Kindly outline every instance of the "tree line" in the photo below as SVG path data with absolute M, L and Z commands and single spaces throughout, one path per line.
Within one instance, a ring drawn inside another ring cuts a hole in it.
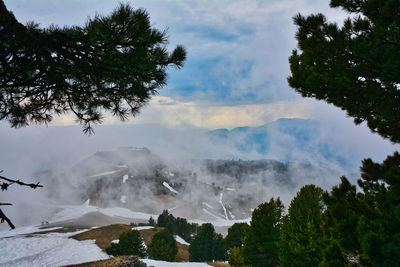
M 216 232 L 212 224 L 206 223 L 200 226 L 189 222 L 183 218 L 176 218 L 165 210 L 158 218 L 156 223 L 152 217 L 148 222 L 165 229 L 155 235 L 147 251 L 140 245 L 133 251 L 126 252 L 122 249 L 120 253 L 148 256 L 154 259 L 173 261 L 177 253 L 176 243 L 173 236 L 188 228 L 189 237 L 184 238 L 189 242 L 190 261 L 201 262 L 227 260 L 234 267 L 247 266 L 259 267 L 272 266 L 398 266 L 400 262 L 399 191 L 399 185 L 382 181 L 380 177 L 397 177 L 400 173 L 400 154 L 396 153 L 380 164 L 375 163 L 368 159 L 363 162 L 361 177 L 358 181 L 359 191 L 345 177 L 341 177 L 341 183 L 327 192 L 312 184 L 303 186 L 289 204 L 286 214 L 284 206 L 279 198 L 260 204 L 252 213 L 250 225 L 246 223 L 236 223 L 230 227 L 225 238 Z M 119 244 L 112 244 L 107 252 L 113 255 L 119 255 L 113 251 L 117 246 L 123 246 L 125 237 L 121 235 Z M 141 242 L 128 242 L 131 249 Z M 136 237 L 140 237 L 137 231 Z

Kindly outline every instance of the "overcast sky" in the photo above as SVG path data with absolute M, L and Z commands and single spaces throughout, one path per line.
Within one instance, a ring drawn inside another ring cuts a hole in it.
M 151 124 L 170 129 L 204 129 L 231 128 L 239 126 L 257 126 L 282 118 L 312 118 L 323 122 L 327 132 L 338 131 L 334 138 L 343 139 L 343 146 L 352 147 L 361 153 L 357 154 L 360 158 L 370 156 L 380 160 L 397 148 L 375 134 L 371 134 L 365 125 L 355 126 L 344 112 L 328 104 L 311 99 L 304 99 L 288 86 L 286 79 L 289 74 L 288 56 L 296 46 L 295 33 L 296 29 L 291 18 L 299 12 L 304 15 L 322 12 L 332 21 L 341 22 L 347 16 L 343 11 L 329 8 L 329 0 L 206 0 L 202 1 L 180 0 L 140 0 L 130 2 L 134 8 L 144 8 L 149 12 L 153 26 L 161 30 L 168 29 L 169 41 L 169 49 L 173 49 L 179 43 L 187 49 L 187 60 L 182 70 L 169 70 L 168 85 L 161 89 L 137 118 L 131 119 L 127 124 Z M 61 26 L 68 25 L 82 25 L 88 17 L 93 17 L 96 13 L 109 14 L 121 1 L 106 0 L 4 0 L 8 9 L 12 11 L 20 22 L 24 23 L 32 20 L 44 27 L 54 24 Z M 38 128 L 29 127 L 21 130 L 9 130 L 8 123 L 0 123 L 0 130 L 4 138 L 0 143 L 4 148 L 7 144 L 8 154 L 0 157 L 7 164 L 14 160 L 9 155 L 18 155 L 28 147 L 29 138 L 38 135 Z M 57 148 L 57 153 L 62 154 L 64 149 L 70 152 L 74 146 L 78 152 L 83 143 L 92 143 L 87 153 L 97 149 L 103 149 L 106 137 L 112 140 L 112 136 L 101 136 L 101 131 L 94 137 L 82 137 L 79 128 L 70 135 L 77 135 L 75 144 L 52 144 L 53 150 Z M 74 119 L 64 115 L 49 126 L 74 125 Z M 58 140 L 57 131 L 49 131 L 44 135 L 53 140 Z M 136 131 L 139 137 L 134 138 L 139 144 L 142 137 L 149 134 Z M 104 124 L 119 124 L 112 118 L 108 118 Z M 163 134 L 159 133 L 155 138 L 163 138 Z M 36 153 L 45 154 L 41 151 Z
M 345 12 L 328 8 L 328 1 L 264 0 L 260 1 L 244 0 L 239 1 L 225 0 L 190 1 L 165 0 L 156 1 L 147 0 L 130 2 L 134 8 L 144 8 L 149 12 L 152 24 L 160 30 L 168 29 L 170 49 L 181 43 L 187 50 L 188 57 L 183 69 L 179 71 L 174 69 L 170 70 L 168 84 L 143 112 L 143 116 L 131 121 L 134 123 L 161 123 L 174 126 L 191 125 L 198 127 L 215 128 L 249 125 L 261 125 L 281 117 L 315 117 L 315 101 L 306 101 L 288 87 L 286 79 L 289 74 L 288 57 L 297 44 L 294 38 L 296 30 L 291 18 L 297 13 L 307 14 L 321 12 L 328 15 L 331 20 L 340 21 L 345 17 Z M 68 25 L 82 25 L 88 17 L 93 17 L 96 13 L 109 14 L 121 1 L 105 0 L 71 0 L 67 1 L 47 0 L 5 0 L 7 7 L 12 10 L 20 22 L 35 21 L 44 27 L 53 24 L 61 26 Z M 64 117 L 59 123 L 74 123 Z M 156 116 L 160 111 L 164 111 L 161 116 Z

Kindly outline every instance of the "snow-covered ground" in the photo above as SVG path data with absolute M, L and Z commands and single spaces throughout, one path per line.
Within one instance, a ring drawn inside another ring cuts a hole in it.
M 81 230 L 76 232 L 64 233 L 30 234 L 44 231 L 55 230 L 60 227 L 55 227 L 44 229 L 40 229 L 40 225 L 35 226 L 22 227 L 9 231 L 0 231 L 0 266 L 6 266 L 37 267 L 58 266 L 74 264 L 110 258 L 92 240 L 78 241 L 68 237 L 87 230 Z M 64 206 L 64 210 L 60 213 L 58 218 L 75 218 L 88 212 L 95 211 L 99 211 L 111 216 L 138 217 L 144 217 L 148 218 L 155 215 L 138 213 L 122 208 L 117 208 L 101 209 L 90 205 L 88 200 L 84 205 L 76 206 Z M 159 261 L 148 259 L 144 259 L 148 266 L 161 267 L 201 267 L 210 266 L 205 263 L 193 263 L 185 262 L 179 263 Z M 174 236 L 178 243 L 189 245 L 185 240 L 178 236 Z M 153 228 L 150 226 L 142 226 L 134 228 L 140 230 Z M 217 225 L 225 224 L 221 219 Z M 117 240 L 112 242 L 119 242 Z
M 94 240 L 79 241 L 68 238 L 70 235 L 77 234 L 76 233 L 56 233 L 36 235 L 32 237 L 28 237 L 21 235 L 5 238 L 0 236 L 0 266 L 8 266 L 33 267 L 37 266 L 44 267 L 49 266 L 49 267 L 86 262 L 109 258 L 94 242 Z
M 149 217 L 157 218 L 158 215 L 139 212 L 135 212 L 126 208 L 117 207 L 107 208 L 102 208 L 90 205 L 90 200 L 88 200 L 82 205 L 61 205 L 58 207 L 63 209 L 55 215 L 51 221 L 52 223 L 62 221 L 75 219 L 88 213 L 93 212 L 99 212 L 106 215 L 113 217 L 117 217 L 131 219 L 136 219 L 147 220 L 151 218 Z
M 58 206 L 64 209 L 56 214 L 50 222 L 55 222 L 74 219 L 78 218 L 83 215 L 90 212 L 99 212 L 112 217 L 126 218 L 132 220 L 138 219 L 139 220 L 148 220 L 152 217 L 157 219 L 159 215 L 133 211 L 126 208 L 117 207 L 107 208 L 102 208 L 90 205 L 90 201 L 88 200 L 82 205 L 75 205 L 77 206 L 70 205 Z M 206 223 L 211 223 L 215 226 L 220 227 L 227 227 L 231 226 L 235 223 L 250 222 L 250 218 L 239 220 L 230 220 L 224 219 L 219 216 L 212 214 L 216 218 L 213 220 L 208 220 L 208 221 L 196 219 L 188 220 L 189 222 L 201 224 Z M 207 210 L 207 213 L 211 213 L 211 212 Z
M 154 228 L 153 226 L 136 226 L 138 227 L 134 227 L 131 229 L 138 230 L 144 230 Z
M 122 171 L 120 170 L 114 170 L 110 171 L 104 172 L 89 176 L 87 176 L 88 178 L 92 178 L 104 176 L 113 174 Z
M 44 229 L 40 229 L 40 226 L 27 226 L 23 227 L 17 227 L 16 229 L 12 230 L 4 230 L 0 231 L 0 238 L 9 237 L 26 234 L 37 232 L 42 232 L 56 230 L 61 228 L 63 227 L 53 227 Z
M 179 243 L 186 245 L 191 245 L 187 242 L 181 237 L 177 235 L 174 236 L 176 241 Z
M 177 194 L 179 193 L 166 182 L 164 180 L 163 185 L 164 186 L 172 192 L 176 194 Z
M 32 237 L 21 236 L 17 236 L 6 238 L 0 238 L 0 266 L 36 267 L 53 267 L 71 264 L 74 264 L 110 258 L 94 243 L 94 240 L 78 241 L 67 237 L 76 233 L 53 233 L 49 234 L 43 234 Z M 148 259 L 142 259 L 148 266 L 161 267 L 210 267 L 205 263 L 179 262 L 181 263 L 160 261 Z M 186 243 L 182 238 L 176 236 L 177 241 L 181 243 Z M 118 239 L 113 242 L 117 243 Z

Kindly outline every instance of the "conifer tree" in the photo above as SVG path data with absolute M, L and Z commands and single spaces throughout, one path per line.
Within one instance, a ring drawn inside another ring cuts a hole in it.
M 159 216 L 157 219 L 157 226 L 160 227 L 166 227 L 168 223 L 172 223 L 175 219 L 173 215 L 168 212 L 168 210 L 163 210 L 163 211 Z
M 291 75 L 288 79 L 290 86 L 304 96 L 324 100 L 337 106 L 346 111 L 349 116 L 353 117 L 356 124 L 366 122 L 370 129 L 395 143 L 400 143 L 400 40 L 400 2 L 396 0 L 381 1 L 377 0 L 331 0 L 330 7 L 341 7 L 353 16 L 344 21 L 343 26 L 328 22 L 324 15 L 320 14 L 304 17 L 299 14 L 293 19 L 298 28 L 296 36 L 300 52 L 295 49 L 290 58 Z M 324 251 L 323 266 L 358 264 L 368 266 L 400 266 L 400 259 L 400 211 L 400 154 L 396 152 L 380 164 L 367 159 L 363 161 L 361 169 L 361 178 L 358 182 L 361 192 L 357 193 L 356 188 L 344 176 L 339 186 L 333 188 L 331 192 L 324 194 L 324 201 L 327 207 L 324 220 L 329 243 Z
M 250 263 L 254 267 L 262 267 L 275 266 L 279 263 L 278 254 L 278 243 L 280 239 L 280 222 L 284 208 L 283 204 L 278 197 L 275 201 L 272 197 L 269 202 L 262 203 L 253 211 L 249 230 L 247 232 L 244 242 L 243 254 L 245 261 Z
M 290 86 L 305 97 L 311 97 L 328 102 L 346 111 L 349 116 L 354 117 L 355 124 L 359 124 L 365 121 L 370 129 L 393 142 L 400 142 L 400 52 L 400 19 L 400 2 L 396 0 L 381 1 L 377 0 L 330 0 L 330 6 L 335 8 L 340 7 L 353 16 L 344 21 L 343 26 L 339 27 L 336 23 L 329 22 L 323 14 L 317 14 L 304 17 L 299 14 L 293 19 L 298 28 L 296 35 L 299 50 L 294 50 L 290 59 L 291 75 L 288 79 Z
M 222 236 L 216 233 L 213 225 L 209 223 L 205 223 L 198 228 L 198 232 L 196 236 L 190 244 L 189 249 L 190 257 L 190 261 L 201 262 L 208 261 L 212 261 L 217 259 L 221 259 L 223 254 L 222 245 Z
M 287 215 L 283 217 L 281 231 L 279 246 L 279 256 L 280 264 L 284 266 L 317 266 L 322 259 L 322 250 L 325 245 L 324 236 L 322 230 L 322 214 L 323 210 L 322 195 L 322 189 L 313 185 L 307 185 L 302 187 L 290 204 Z
M 246 223 L 235 223 L 228 229 L 228 233 L 226 237 L 225 236 L 225 241 L 226 247 L 228 250 L 234 247 L 236 247 L 240 248 L 242 245 L 246 234 L 250 226 Z
M 146 249 L 144 245 L 144 242 L 141 236 L 140 237 L 140 232 L 136 230 L 128 230 L 130 231 L 123 232 L 119 237 L 119 243 L 115 244 L 114 243 L 108 248 L 106 250 L 107 253 L 114 256 L 123 255 L 135 255 L 141 257 L 145 257 L 147 253 L 146 254 Z
M 150 244 L 148 248 L 148 253 L 150 258 L 157 260 L 172 261 L 174 260 L 176 255 L 177 255 L 178 250 L 176 242 L 173 236 L 169 231 L 168 229 L 164 229 L 154 235 Z
M 147 12 L 142 9 L 135 10 L 126 4 L 122 4 L 108 16 L 97 15 L 87 21 L 86 25 L 60 28 L 55 26 L 43 29 L 34 23 L 22 25 L 6 7 L 3 0 L 0 1 L 0 120 L 8 120 L 12 127 L 19 127 L 34 123 L 49 123 L 55 114 L 72 113 L 82 126 L 86 133 L 91 133 L 93 123 L 102 123 L 106 111 L 124 121 L 131 115 L 137 115 L 141 107 L 162 87 L 166 84 L 166 71 L 168 67 L 182 68 L 186 55 L 184 48 L 178 45 L 170 54 L 166 50 L 167 33 L 152 27 Z
M 358 182 L 361 192 L 357 193 L 355 186 L 351 185 L 344 176 L 340 185 L 333 188 L 331 192 L 324 194 L 324 200 L 327 206 L 325 222 L 329 234 L 332 240 L 336 241 L 346 261 L 354 261 L 367 266 L 396 266 L 400 264 L 400 243 L 399 241 L 400 231 L 400 155 L 397 151 L 393 156 L 389 156 L 382 164 L 375 163 L 370 159 L 364 159 L 361 171 L 361 178 Z M 326 259 L 333 257 L 327 254 Z
M 153 217 L 151 216 L 148 221 L 149 225 L 151 226 L 155 226 L 156 224 L 156 223 Z

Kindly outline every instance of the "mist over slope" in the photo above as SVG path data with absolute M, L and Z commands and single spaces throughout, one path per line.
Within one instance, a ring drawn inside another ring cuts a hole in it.
M 279 196 L 288 204 L 299 188 L 310 182 L 327 189 L 339 182 L 339 176 L 357 173 L 362 159 L 366 157 L 371 157 L 378 162 L 398 147 L 371 135 L 365 136 L 361 128 L 340 127 L 340 125 L 332 125 L 327 128 L 322 121 L 296 119 L 284 119 L 258 127 L 241 127 L 230 130 L 222 129 L 215 131 L 194 128 L 172 129 L 157 125 L 103 125 L 96 127 L 94 136 L 84 136 L 79 126 L 51 127 L 32 126 L 16 130 L 4 125 L 0 129 L 0 147 L 8 153 L 0 153 L 0 170 L 4 170 L 3 175 L 20 179 L 29 182 L 41 182 L 45 188 L 33 190 L 26 188 L 14 187 L 2 193 L 0 199 L 4 202 L 12 202 L 14 206 L 3 208 L 18 226 L 39 222 L 44 219 L 42 204 L 51 203 L 54 199 L 82 204 L 89 198 L 96 200 L 90 188 L 100 187 L 106 193 L 99 200 L 106 197 L 105 205 L 120 205 L 136 209 L 155 209 L 154 215 L 162 208 L 172 209 L 179 204 L 181 208 L 175 210 L 175 215 L 214 218 L 225 218 L 231 216 L 225 204 L 226 213 L 220 202 L 221 189 L 216 187 L 240 189 L 240 191 L 223 191 L 222 202 L 232 205 L 232 214 L 237 218 L 244 216 L 253 208 L 261 202 Z M 142 160 L 116 148 L 129 146 L 150 148 L 151 153 Z M 141 190 L 120 186 L 124 175 L 137 177 L 139 170 L 143 175 L 136 182 Z M 255 165 L 267 165 L 274 162 L 286 169 L 285 178 L 274 168 L 256 169 Z M 225 168 L 234 170 L 241 169 L 252 169 L 236 179 L 234 172 L 218 173 L 212 170 Z M 179 193 L 179 197 L 160 182 L 162 178 Z M 246 198 L 250 194 L 248 205 L 231 204 Z M 173 178 L 185 179 L 181 189 Z M 198 183 L 192 183 L 193 173 L 196 173 Z M 113 172 L 107 177 L 97 175 L 105 172 Z M 127 202 L 126 204 L 121 202 L 122 195 Z M 353 182 L 357 175 L 349 177 Z M 158 187 L 166 192 L 160 193 Z M 106 190 L 108 183 L 113 184 Z
M 271 160 L 233 160 L 193 159 L 169 160 L 152 153 L 148 148 L 137 148 L 128 147 L 115 150 L 98 152 L 80 162 L 62 174 L 46 173 L 38 174 L 46 184 L 49 198 L 60 203 L 79 204 L 90 198 L 91 205 L 102 207 L 122 207 L 137 211 L 153 214 L 160 214 L 162 210 L 167 209 L 174 215 L 191 219 L 222 220 L 233 220 L 250 218 L 252 209 L 270 198 L 280 196 L 287 204 L 299 188 L 306 183 L 313 183 L 325 187 L 330 186 L 340 174 L 330 169 L 309 164 Z
M 348 171 L 352 172 L 357 171 L 354 160 L 351 154 L 346 154 L 338 148 L 341 146 L 329 137 L 322 134 L 320 122 L 309 119 L 279 119 L 275 121 L 258 127 L 238 127 L 231 130 L 223 129 L 219 129 L 209 132 L 208 135 L 214 144 L 221 144 L 228 145 L 235 148 L 242 153 L 248 153 L 255 152 L 266 158 L 273 158 L 285 162 L 292 161 L 315 164 Z

